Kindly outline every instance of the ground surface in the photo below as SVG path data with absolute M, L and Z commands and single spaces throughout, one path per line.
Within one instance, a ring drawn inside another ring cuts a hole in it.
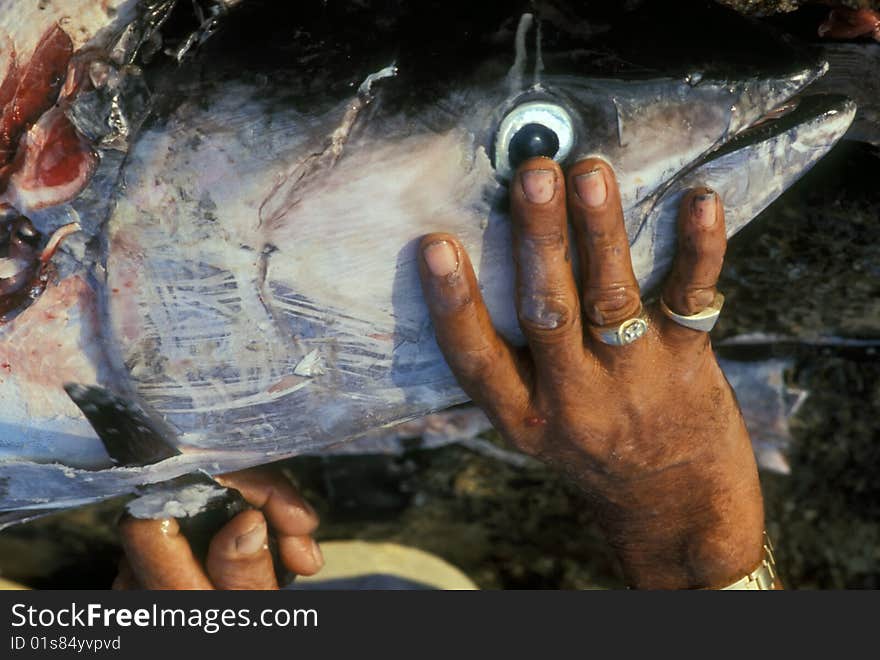
M 875 0 L 755 0 L 717 0 L 743 13 L 757 15 L 768 15 L 781 12 L 791 12 L 805 5 L 845 6 L 855 8 L 861 8 L 880 9 L 880 2 Z

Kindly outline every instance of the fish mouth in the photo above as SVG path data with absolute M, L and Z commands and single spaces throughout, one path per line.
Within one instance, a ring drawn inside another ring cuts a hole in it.
M 792 97 L 761 117 L 731 140 L 695 164 L 695 168 L 711 160 L 733 152 L 774 138 L 785 132 L 797 129 L 800 126 L 811 128 L 811 134 L 820 125 L 829 125 L 841 116 L 854 113 L 857 109 L 855 102 L 842 95 L 822 94 L 809 95 L 805 93 Z
M 855 102 L 840 95 L 814 95 L 800 97 L 781 112 L 771 113 L 699 160 L 672 180 L 664 189 L 632 210 L 640 229 L 631 240 L 634 266 L 639 270 L 640 263 L 646 264 L 651 259 L 651 265 L 641 268 L 640 286 L 649 293 L 659 285 L 671 262 L 676 234 L 675 228 L 681 196 L 689 189 L 700 186 L 710 187 L 718 193 L 725 205 L 725 221 L 728 237 L 733 236 L 748 224 L 818 162 L 844 136 L 855 116 L 857 108 Z

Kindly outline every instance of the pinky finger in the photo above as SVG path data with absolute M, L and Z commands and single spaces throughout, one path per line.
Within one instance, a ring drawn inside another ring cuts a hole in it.
M 663 290 L 663 299 L 671 310 L 677 314 L 690 316 L 701 312 L 710 306 L 715 299 L 717 282 L 720 274 L 727 245 L 723 206 L 717 194 L 712 190 L 704 188 L 689 192 L 682 201 L 678 224 L 679 240 L 672 272 Z M 664 335 L 669 339 L 686 341 L 706 339 L 703 332 L 684 327 L 667 318 Z

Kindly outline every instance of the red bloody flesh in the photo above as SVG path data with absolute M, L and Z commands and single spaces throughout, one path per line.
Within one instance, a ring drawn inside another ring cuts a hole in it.
M 97 56 L 95 51 L 83 51 L 77 56 L 73 56 L 73 45 L 67 34 L 57 24 L 44 34 L 31 59 L 23 69 L 14 65 L 0 88 L 8 100 L 0 113 L 0 194 L 7 194 L 12 202 L 24 211 L 56 205 L 74 198 L 87 184 L 97 163 L 97 156 L 56 104 L 66 79 L 68 85 L 66 92 L 73 95 L 81 85 L 87 64 Z
M 19 140 L 28 127 L 56 102 L 61 85 L 64 81 L 70 59 L 73 53 L 73 45 L 69 37 L 57 24 L 44 34 L 29 63 L 17 77 L 18 81 L 11 99 L 4 105 L 0 123 L 0 163 L 4 164 L 13 158 Z M 3 83 L 4 89 L 9 81 Z
M 38 185 L 49 187 L 59 186 L 70 182 L 77 177 L 81 170 L 84 158 L 88 158 L 88 148 L 67 118 L 62 116 L 51 125 L 45 145 L 41 150 L 37 159 L 36 177 Z
M 39 209 L 57 205 L 75 198 L 88 183 L 97 165 L 98 158 L 88 143 L 77 131 L 60 107 L 54 107 L 43 115 L 19 144 L 18 155 L 10 167 L 12 171 L 6 191 L 17 207 L 22 211 Z
M 6 76 L 0 86 L 0 112 L 3 112 L 12 99 L 18 84 L 19 70 L 18 72 L 17 57 L 13 48 L 10 52 L 9 65 Z

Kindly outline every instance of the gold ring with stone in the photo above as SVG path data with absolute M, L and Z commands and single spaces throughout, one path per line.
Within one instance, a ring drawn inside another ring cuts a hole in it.
M 614 346 L 624 346 L 633 343 L 646 334 L 648 329 L 648 319 L 644 312 L 644 307 L 640 306 L 639 312 L 635 316 L 620 323 L 601 327 L 590 326 L 592 333 L 601 341 L 606 344 Z

